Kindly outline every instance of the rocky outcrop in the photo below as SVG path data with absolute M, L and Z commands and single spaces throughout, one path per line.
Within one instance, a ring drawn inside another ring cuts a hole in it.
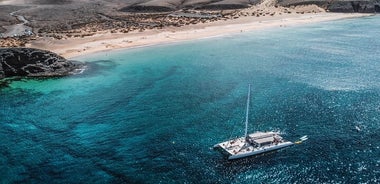
M 282 6 L 292 6 L 303 5 L 314 4 L 326 9 L 327 10 L 331 12 L 336 12 L 353 13 L 357 12 L 358 13 L 369 13 L 380 12 L 380 0 L 278 0 L 278 4 Z
M 5 74 L 2 67 L 2 63 L 0 61 L 0 79 L 4 78 L 5 76 Z
M 0 78 L 19 76 L 38 77 L 46 77 L 63 76 L 71 74 L 74 70 L 79 68 L 82 65 L 79 63 L 70 61 L 56 54 L 49 51 L 42 50 L 29 48 L 0 48 Z
M 353 13 L 357 12 L 358 13 L 372 13 L 376 12 L 376 7 L 379 6 L 380 2 L 380 1 L 377 1 L 377 2 L 375 0 L 371 1 L 341 1 L 331 2 L 330 4 L 326 5 L 327 7 L 326 9 L 332 12 L 336 12 Z

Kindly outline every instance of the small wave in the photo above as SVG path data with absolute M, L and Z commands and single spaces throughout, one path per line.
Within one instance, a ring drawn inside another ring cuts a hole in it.
M 88 67 L 85 65 L 84 65 L 79 68 L 73 70 L 70 74 L 77 75 L 82 74 Z

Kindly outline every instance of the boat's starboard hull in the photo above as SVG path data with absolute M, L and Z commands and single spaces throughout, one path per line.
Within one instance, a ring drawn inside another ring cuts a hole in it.
M 228 159 L 237 159 L 260 154 L 276 150 L 290 146 L 294 144 L 293 142 L 287 141 L 280 136 L 278 132 L 274 132 L 257 132 L 249 134 L 248 138 L 242 137 L 223 142 L 215 145 L 214 148 L 219 148 L 228 155 Z
M 284 142 L 277 145 L 274 145 L 269 147 L 261 148 L 263 149 L 258 149 L 253 151 L 240 154 L 237 154 L 231 155 L 227 158 L 230 160 L 236 159 L 243 158 L 247 157 L 261 154 L 277 150 L 293 145 L 295 143 L 289 142 Z

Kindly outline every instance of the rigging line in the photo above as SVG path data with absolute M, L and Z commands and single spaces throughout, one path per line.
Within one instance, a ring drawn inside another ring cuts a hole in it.
M 231 139 L 236 128 L 236 123 L 233 127 L 233 128 L 228 140 L 232 140 Z M 243 119 L 240 124 L 241 124 L 245 121 Z

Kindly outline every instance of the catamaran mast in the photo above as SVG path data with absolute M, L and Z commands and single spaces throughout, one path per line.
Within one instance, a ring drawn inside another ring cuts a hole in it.
M 248 96 L 247 100 L 246 113 L 245 129 L 245 138 L 247 138 L 248 134 L 247 135 L 248 127 L 248 121 L 249 111 L 250 95 L 251 85 L 249 84 Z

